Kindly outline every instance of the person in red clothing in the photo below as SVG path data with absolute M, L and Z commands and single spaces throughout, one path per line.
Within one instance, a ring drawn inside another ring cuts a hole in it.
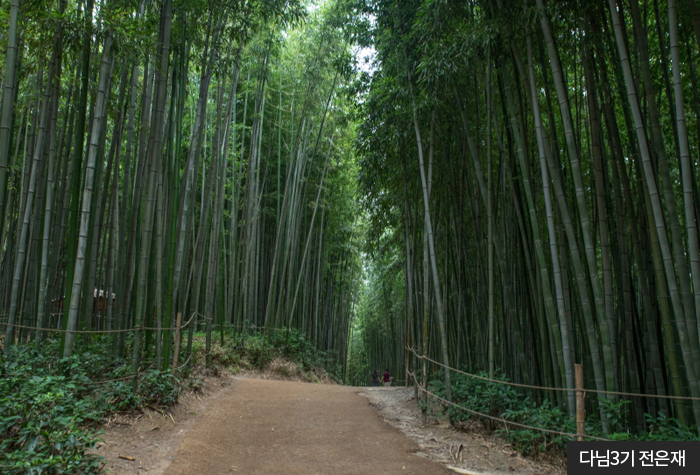
M 384 386 L 386 387 L 390 387 L 391 385 L 391 378 L 388 367 L 383 374 L 383 378 Z

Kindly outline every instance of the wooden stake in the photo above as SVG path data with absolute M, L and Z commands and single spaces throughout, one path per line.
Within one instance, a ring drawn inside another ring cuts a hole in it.
M 576 412 L 577 434 L 577 441 L 584 441 L 585 429 L 585 411 L 584 402 L 585 394 L 583 386 L 583 366 L 580 364 L 576 364 L 575 367 L 576 400 Z
M 172 365 L 172 369 L 174 372 L 177 368 L 177 364 L 179 356 L 180 342 L 180 329 L 182 314 L 178 312 L 176 318 L 175 341 L 175 345 Z

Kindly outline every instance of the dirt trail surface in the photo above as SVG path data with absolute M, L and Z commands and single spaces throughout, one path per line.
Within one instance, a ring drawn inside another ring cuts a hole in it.
M 562 475 L 566 474 L 566 464 L 564 459 L 548 454 L 541 455 L 537 458 L 523 457 L 505 440 L 496 436 L 478 421 L 473 421 L 465 425 L 464 431 L 456 431 L 444 417 L 428 416 L 427 423 L 423 423 L 423 416 L 415 401 L 413 388 L 398 387 L 389 389 L 383 388 L 365 388 L 364 394 L 384 419 L 418 444 L 422 449 L 415 454 L 443 464 L 458 474 L 504 475 Z
M 174 459 L 164 473 L 175 475 L 240 473 L 251 474 L 365 474 L 372 473 L 430 475 L 451 473 L 441 466 L 415 455 L 419 448 L 416 444 L 385 422 L 360 394 L 361 389 L 341 386 L 254 379 L 237 379 L 229 390 L 221 392 L 202 417 L 187 434 L 178 448 Z
M 192 392 L 186 391 L 170 412 L 162 413 L 147 408 L 143 413 L 127 414 L 111 418 L 102 436 L 104 441 L 95 452 L 106 459 L 105 471 L 111 475 L 147 475 L 288 474 L 449 474 L 479 474 L 562 475 L 567 472 L 561 460 L 524 459 L 505 442 L 475 425 L 465 433 L 456 431 L 444 420 L 430 416 L 426 425 L 409 388 L 356 388 L 335 385 L 261 379 L 280 375 L 250 374 L 250 379 L 224 375 L 219 378 L 208 378 L 203 391 Z

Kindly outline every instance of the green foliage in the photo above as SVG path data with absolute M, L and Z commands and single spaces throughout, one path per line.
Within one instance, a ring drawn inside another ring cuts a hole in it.
M 166 407 L 176 402 L 180 391 L 179 381 L 169 372 L 148 370 L 140 378 L 138 392 L 134 393 L 125 363 L 110 356 L 108 339 L 98 339 L 94 344 L 84 345 L 86 351 L 68 358 L 61 358 L 58 342 L 48 342 L 41 355 L 28 346 L 14 346 L 5 364 L 6 377 L 0 379 L 0 473 L 17 474 L 31 474 L 94 473 L 101 467 L 101 457 L 87 452 L 99 439 L 95 427 L 108 413 L 136 408 L 146 405 Z
M 638 440 L 659 441 L 700 441 L 697 430 L 694 426 L 689 428 L 681 425 L 678 420 L 674 418 L 666 417 L 663 413 L 659 413 L 658 417 L 655 418 L 649 414 L 645 414 L 646 421 L 648 429 L 648 433 L 641 435 Z
M 516 401 L 516 408 L 504 412 L 502 416 L 506 420 L 544 429 L 568 433 L 576 433 L 575 421 L 571 419 L 559 407 L 555 406 L 547 399 L 540 406 L 527 398 L 521 401 Z M 542 432 L 535 430 L 515 427 L 515 430 L 504 428 L 496 431 L 501 435 L 507 438 L 515 448 L 525 454 L 542 452 L 547 451 L 550 446 L 561 452 L 565 451 L 567 442 L 573 440 L 569 437 L 551 433 Z
M 309 370 L 321 367 L 325 367 L 328 362 L 328 354 L 315 347 L 305 334 L 296 330 L 290 330 L 288 331 L 279 331 L 273 332 L 269 337 L 269 341 L 272 346 L 279 349 L 283 355 L 290 358 L 305 370 Z
M 628 432 L 618 432 L 610 434 L 606 437 L 612 440 L 629 440 L 652 441 L 696 441 L 700 440 L 696 428 L 683 426 L 676 418 L 668 417 L 660 412 L 656 418 L 645 412 L 645 417 L 647 432 L 640 434 L 632 434 Z M 614 404 L 606 403 L 606 406 L 622 407 L 624 405 L 630 404 L 630 401 L 624 400 Z M 587 427 L 587 431 L 591 431 L 600 432 L 599 423 L 596 426 L 591 428 Z M 614 420 L 614 416 L 609 418 Z
M 329 353 L 319 350 L 304 332 L 294 329 L 268 330 L 264 337 L 261 330 L 255 330 L 250 333 L 241 334 L 229 328 L 225 333 L 224 345 L 213 345 L 211 354 L 212 362 L 216 365 L 237 371 L 241 369 L 250 369 L 255 368 L 264 369 L 274 360 L 278 358 L 285 358 L 297 365 L 299 369 L 312 379 L 311 375 L 322 370 L 335 379 L 340 379 L 341 370 L 340 366 Z M 193 347 L 195 351 L 203 349 L 201 342 L 195 341 Z
M 46 375 L 39 376 L 19 375 L 0 380 L 0 432 L 0 453 L 4 453 L 4 458 L 0 458 L 0 470 L 4 473 L 88 473 L 99 466 L 99 457 L 84 453 L 86 449 L 94 446 L 98 439 L 93 432 L 83 428 L 85 422 L 99 419 L 99 410 L 92 399 L 83 399 L 81 394 L 85 389 L 81 377 L 74 378 Z
M 355 318 L 353 324 L 353 335 L 349 351 L 347 380 L 351 385 L 370 385 L 370 375 L 373 369 L 389 368 L 392 374 L 401 374 L 403 369 L 403 359 L 397 358 L 398 351 L 404 342 L 397 324 L 400 317 L 406 313 L 403 264 L 400 256 L 390 244 L 397 238 L 396 230 L 387 228 L 386 232 L 379 238 L 377 243 L 365 243 L 363 280 L 364 284 L 360 290 L 360 297 L 355 309 Z
M 496 422 L 496 433 L 510 442 L 515 449 L 524 454 L 533 454 L 551 451 L 563 454 L 566 449 L 566 443 L 574 438 L 556 434 L 556 432 L 576 434 L 576 423 L 563 410 L 546 399 L 540 404 L 515 390 L 512 386 L 491 382 L 457 373 L 452 380 L 452 394 L 454 403 L 473 411 L 515 423 L 538 428 L 530 429 Z M 625 432 L 604 434 L 596 413 L 589 414 L 586 426 L 586 433 L 591 436 L 616 440 L 645 440 L 649 441 L 676 440 L 700 440 L 694 427 L 684 427 L 674 418 L 669 418 L 662 414 L 655 418 L 646 413 L 647 433 L 637 435 Z M 616 401 L 602 400 L 603 408 L 611 427 L 625 427 L 627 424 L 625 407 L 632 403 L 627 400 Z M 478 416 L 451 405 L 446 411 L 453 424 L 476 418 L 484 423 L 494 424 L 489 418 Z M 429 391 L 441 397 L 445 398 L 445 388 L 442 380 L 438 379 L 429 382 Z M 502 374 L 497 374 L 495 379 L 505 382 L 509 380 Z M 487 377 L 487 372 L 477 372 L 476 376 Z M 426 410 L 431 409 L 423 404 L 422 408 Z
M 512 409 L 513 401 L 517 399 L 517 394 L 512 387 L 502 384 L 492 383 L 458 374 L 452 384 L 453 401 L 457 404 L 462 405 L 480 413 L 500 413 Z M 465 420 L 469 418 L 470 414 L 455 408 L 451 408 L 450 413 L 451 420 Z M 434 380 L 429 385 L 431 392 L 444 394 L 444 383 L 440 380 Z M 497 374 L 496 379 L 506 381 L 505 375 Z M 478 376 L 488 377 L 487 372 L 479 372 Z
M 165 372 L 153 369 L 148 371 L 140 378 L 138 395 L 141 397 L 143 404 L 166 406 L 170 406 L 176 403 L 179 395 L 180 390 L 177 379 L 168 371 Z
M 621 400 L 614 402 L 610 399 L 605 399 L 601 398 L 598 402 L 602 405 L 602 409 L 606 416 L 611 428 L 625 427 L 627 424 L 627 413 L 625 409 L 631 402 L 626 400 Z
M 575 422 L 565 413 L 546 399 L 540 404 L 517 392 L 512 386 L 491 382 L 457 373 L 452 380 L 453 402 L 476 412 L 520 424 L 559 432 L 576 433 Z M 515 449 L 524 454 L 531 454 L 553 450 L 563 452 L 571 438 L 564 436 L 516 426 L 510 426 L 497 423 L 496 433 L 509 440 Z M 455 423 L 475 418 L 485 423 L 491 423 L 489 418 L 477 416 L 458 408 L 451 406 L 448 410 L 450 420 Z M 444 397 L 444 384 L 440 379 L 430 382 L 430 391 Z M 505 382 L 509 380 L 502 374 L 496 374 L 495 379 Z M 478 372 L 477 376 L 488 377 L 487 372 Z

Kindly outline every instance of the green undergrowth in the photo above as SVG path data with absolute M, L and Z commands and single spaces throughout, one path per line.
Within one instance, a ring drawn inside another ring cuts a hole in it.
M 151 369 L 142 369 L 139 378 L 138 392 L 133 391 L 128 365 L 123 360 L 110 356 L 108 339 L 93 339 L 93 343 L 80 345 L 83 351 L 67 359 L 60 356 L 58 341 L 48 342 L 38 354 L 32 346 L 20 345 L 13 348 L 3 365 L 3 372 L 0 378 L 0 474 L 85 474 L 98 472 L 103 464 L 100 457 L 88 451 L 99 441 L 99 426 L 109 414 L 148 406 L 162 409 L 176 403 L 182 386 L 172 374 Z
M 170 372 L 150 369 L 148 357 L 139 371 L 138 391 L 133 390 L 131 372 L 127 361 L 111 356 L 111 341 L 105 337 L 86 339 L 76 346 L 83 350 L 69 358 L 61 358 L 60 341 L 47 341 L 39 354 L 32 344 L 14 346 L 5 360 L 0 354 L 0 473 L 4 475 L 25 474 L 86 474 L 100 472 L 103 460 L 91 451 L 99 440 L 101 425 L 110 414 L 131 411 L 146 407 L 163 410 L 176 403 L 183 386 L 195 387 L 202 382 L 188 376 L 200 372 L 204 361 L 204 334 L 198 334 L 194 342 L 193 363 L 183 369 L 184 376 L 177 378 Z M 213 365 L 234 371 L 247 370 L 271 371 L 306 381 L 337 379 L 340 369 L 302 333 L 294 330 L 269 332 L 264 336 L 257 330 L 241 336 L 228 329 L 224 332 L 224 345 L 217 340 L 213 346 L 211 355 Z M 184 352 L 180 356 L 181 365 L 186 360 Z M 128 343 L 126 354 L 131 354 Z
M 269 330 L 264 333 L 259 329 L 249 329 L 245 334 L 226 327 L 222 346 L 220 337 L 213 342 L 211 352 L 211 361 L 214 366 L 231 371 L 235 374 L 241 371 L 269 371 L 277 373 L 283 377 L 296 377 L 304 381 L 317 382 L 327 379 L 337 382 L 341 380 L 341 367 L 325 352 L 318 349 L 305 333 L 293 329 Z M 203 362 L 205 351 L 204 333 L 194 335 L 193 351 L 196 363 Z
M 552 431 L 572 434 L 576 432 L 576 424 L 567 413 L 547 399 L 538 403 L 512 386 L 490 382 L 460 374 L 452 376 L 452 402 L 476 412 L 503 419 L 510 422 Z M 544 431 L 503 424 L 453 406 L 446 409 L 442 407 L 455 427 L 467 427 L 466 422 L 476 420 L 493 429 L 499 436 L 508 440 L 515 449 L 525 455 L 548 453 L 563 455 L 566 450 L 566 442 L 574 440 L 570 437 Z M 599 417 L 590 411 L 586 420 L 586 434 L 612 440 L 645 440 L 649 441 L 672 440 L 700 440 L 694 427 L 683 427 L 676 419 L 667 417 L 662 414 L 655 418 L 646 413 L 646 424 L 648 432 L 641 434 L 634 434 L 627 432 L 603 433 Z M 626 408 L 631 402 L 622 400 L 616 403 L 606 403 L 603 409 L 613 429 L 627 427 Z M 429 391 L 445 399 L 445 387 L 442 380 L 436 379 L 429 383 Z M 425 411 L 435 411 L 442 406 L 420 404 Z M 502 381 L 509 381 L 503 374 L 497 374 L 495 379 Z M 478 372 L 477 376 L 488 377 L 487 372 Z

